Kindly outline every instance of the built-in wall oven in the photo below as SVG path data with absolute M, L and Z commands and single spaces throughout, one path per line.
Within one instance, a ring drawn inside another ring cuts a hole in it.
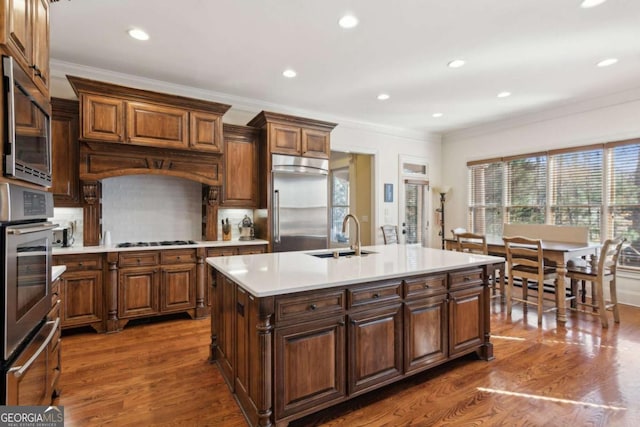
M 3 317 L 2 338 L 2 405 L 36 405 L 45 404 L 48 391 L 48 346 L 55 333 L 59 319 L 47 322 L 46 317 L 51 307 L 50 283 L 51 277 L 53 229 L 57 226 L 46 220 L 53 216 L 53 199 L 51 193 L 7 183 L 0 183 L 0 234 L 3 266 L 2 287 L 2 313 Z

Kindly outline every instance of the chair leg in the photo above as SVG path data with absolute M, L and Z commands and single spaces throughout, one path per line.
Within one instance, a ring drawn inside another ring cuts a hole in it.
M 583 280 L 581 282 L 581 301 L 583 304 L 586 303 L 586 282 L 587 281 Z M 596 301 L 592 301 L 592 304 L 596 303 L 594 302 Z
M 522 299 L 526 301 L 528 300 L 528 279 L 526 278 L 522 278 Z M 524 303 L 525 306 L 528 304 Z
M 573 296 L 573 298 L 571 301 L 571 308 L 577 308 L 577 291 L 578 281 L 575 279 L 571 279 L 570 282 L 571 292 L 571 296 Z
M 512 303 L 513 281 L 513 277 L 511 274 L 508 279 L 506 294 L 507 311 L 507 315 L 510 316 L 512 312 Z
M 603 329 L 608 327 L 608 323 L 606 311 L 603 290 L 603 285 L 601 281 L 592 282 L 592 298 L 596 298 L 597 304 L 602 325 Z M 593 290 L 595 290 L 595 295 L 593 291 Z
M 501 296 L 500 297 L 503 301 L 505 297 L 505 272 L 506 270 L 504 268 L 500 270 L 500 277 L 499 279 Z
M 538 304 L 537 309 L 538 321 L 538 325 L 541 325 L 542 323 L 543 306 L 544 282 L 539 282 L 538 285 Z
M 620 323 L 619 312 L 618 308 L 617 295 L 616 282 L 615 275 L 614 277 L 610 282 L 610 299 L 613 306 L 612 308 L 613 310 L 614 319 L 615 323 Z

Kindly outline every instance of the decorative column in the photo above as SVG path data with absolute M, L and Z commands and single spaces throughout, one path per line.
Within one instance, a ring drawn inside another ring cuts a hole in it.
M 83 201 L 83 240 L 84 246 L 97 246 L 100 244 L 101 236 L 101 184 L 99 181 L 83 181 L 81 184 Z

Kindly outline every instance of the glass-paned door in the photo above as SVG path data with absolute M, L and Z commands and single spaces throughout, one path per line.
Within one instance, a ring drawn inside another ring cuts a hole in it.
M 410 180 L 405 180 L 404 185 L 404 220 L 402 229 L 405 239 L 405 243 L 409 244 L 420 243 L 424 246 L 428 246 L 428 220 L 427 211 L 428 213 L 429 188 L 428 181 Z
M 348 229 L 342 234 L 342 226 L 344 218 L 349 212 L 350 193 L 349 192 L 349 167 L 334 169 L 331 173 L 331 201 L 330 212 L 331 242 L 339 244 L 348 244 L 349 240 Z

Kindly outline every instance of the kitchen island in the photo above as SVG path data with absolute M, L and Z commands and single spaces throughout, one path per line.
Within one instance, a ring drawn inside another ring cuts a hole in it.
M 363 256 L 338 256 L 326 251 L 288 252 L 206 259 L 212 277 L 211 360 L 216 361 L 249 422 L 252 426 L 286 426 L 290 421 L 328 407 L 472 352 L 487 361 L 494 357 L 490 341 L 488 276 L 496 266 L 504 264 L 504 258 L 445 251 L 413 245 L 387 245 L 363 247 Z

